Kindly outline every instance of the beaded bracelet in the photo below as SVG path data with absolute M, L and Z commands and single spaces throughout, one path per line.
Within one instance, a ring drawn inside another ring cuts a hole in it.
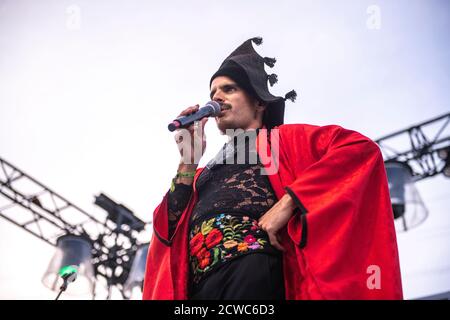
M 192 171 L 188 172 L 177 172 L 176 176 L 172 179 L 171 187 L 170 188 L 170 192 L 173 192 L 175 188 L 175 182 L 177 178 L 181 177 L 185 177 L 194 178 L 196 172 L 195 171 Z

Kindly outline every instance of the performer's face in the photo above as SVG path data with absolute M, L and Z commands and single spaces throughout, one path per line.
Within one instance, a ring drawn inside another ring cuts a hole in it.
M 213 79 L 211 86 L 211 92 L 210 96 L 212 100 L 225 104 L 231 105 L 230 109 L 222 111 L 220 116 L 215 118 L 218 128 L 224 134 L 226 129 L 242 129 L 244 130 L 260 128 L 262 123 L 262 118 L 264 107 L 254 98 L 248 94 L 242 89 L 231 79 L 225 76 L 220 76 Z

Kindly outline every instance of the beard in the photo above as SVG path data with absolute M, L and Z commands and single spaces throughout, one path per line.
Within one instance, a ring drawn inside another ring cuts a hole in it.
M 222 118 L 221 120 L 217 122 L 217 126 L 222 135 L 225 135 L 227 129 L 237 129 L 236 123 L 234 121 Z
M 230 104 L 230 110 L 221 116 L 216 118 L 216 123 L 217 127 L 223 136 L 227 134 L 226 130 L 235 130 L 247 128 L 253 122 L 258 119 L 258 113 L 256 109 L 255 109 L 253 114 L 241 113 L 235 113 Z

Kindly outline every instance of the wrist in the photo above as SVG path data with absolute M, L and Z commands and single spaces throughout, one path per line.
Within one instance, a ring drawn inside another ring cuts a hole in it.
M 172 193 L 175 189 L 175 184 L 179 184 L 192 185 L 193 183 L 196 172 L 195 168 L 194 170 L 186 171 L 177 171 L 177 172 L 176 176 L 172 179 L 170 190 Z
M 198 166 L 198 164 L 185 164 L 181 162 L 180 161 L 177 172 L 195 172 Z
M 293 211 L 295 208 L 296 207 L 293 199 L 292 198 L 289 194 L 286 194 L 280 199 L 284 207 L 288 209 Z

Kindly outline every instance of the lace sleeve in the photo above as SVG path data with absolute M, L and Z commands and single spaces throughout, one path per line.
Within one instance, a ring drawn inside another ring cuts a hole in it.
M 171 193 L 169 190 L 168 199 L 168 212 L 169 234 L 169 239 L 173 235 L 179 220 L 188 203 L 193 189 L 192 185 L 188 185 L 181 183 L 175 184 L 175 188 Z

